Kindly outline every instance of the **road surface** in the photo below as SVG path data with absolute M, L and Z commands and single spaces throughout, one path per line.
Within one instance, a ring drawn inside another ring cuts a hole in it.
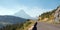
M 41 22 L 37 22 L 37 25 L 36 26 L 37 30 L 60 30 L 60 25 L 58 26 L 52 25 L 54 24 L 49 24 Z

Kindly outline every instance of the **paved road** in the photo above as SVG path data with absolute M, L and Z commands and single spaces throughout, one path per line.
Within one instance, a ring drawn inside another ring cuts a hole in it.
M 37 26 L 36 24 L 37 30 L 60 30 L 60 27 L 58 26 L 54 26 L 54 25 L 41 22 L 37 22 Z

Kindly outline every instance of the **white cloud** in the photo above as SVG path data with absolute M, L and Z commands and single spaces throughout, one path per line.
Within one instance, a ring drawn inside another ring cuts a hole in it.
M 0 15 L 12 15 L 16 12 L 18 11 L 15 9 L 9 9 L 1 7 L 0 8 Z
M 20 5 L 16 6 L 13 8 L 8 8 L 1 6 L 0 7 L 0 15 L 13 15 L 19 11 L 22 10 L 26 10 L 28 8 L 24 6 L 18 6 Z
M 17 5 L 19 6 L 15 6 L 14 8 L 6 8 L 0 7 L 0 15 L 13 15 L 21 10 L 23 10 L 29 15 L 32 17 L 34 17 L 38 16 L 44 12 L 52 10 L 50 9 L 43 9 L 38 7 L 34 7 L 30 8 L 31 7 L 23 6 L 24 5 L 21 6 Z
M 50 11 L 51 9 L 44 9 L 39 7 L 35 7 L 35 6 L 31 7 L 30 6 L 24 6 L 24 4 L 23 4 L 16 2 L 16 0 L 0 0 L 0 15 L 13 15 L 19 11 L 21 10 L 24 10 L 28 15 L 30 15 L 31 17 L 35 17 L 38 16 L 43 13 L 43 12 Z M 33 0 L 28 0 L 28 1 L 33 1 Z M 35 0 L 34 1 L 35 1 Z M 26 5 L 27 5 L 27 4 Z
M 52 10 L 50 9 L 43 9 L 38 7 L 34 7 L 30 8 L 29 7 L 25 9 L 25 12 L 32 17 L 36 17 L 40 15 L 45 12 Z

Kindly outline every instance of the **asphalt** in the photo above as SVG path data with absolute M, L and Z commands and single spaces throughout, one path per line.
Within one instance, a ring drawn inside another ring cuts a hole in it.
M 55 26 L 55 25 L 42 22 L 36 22 L 32 30 L 60 30 L 60 25 L 58 26 L 59 25 Z

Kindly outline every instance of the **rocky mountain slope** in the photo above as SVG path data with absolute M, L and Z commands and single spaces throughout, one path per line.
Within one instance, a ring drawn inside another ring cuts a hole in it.
M 51 11 L 43 13 L 44 14 L 39 15 L 38 21 L 43 22 L 55 23 L 56 21 L 56 23 L 60 22 L 60 6 L 57 7 L 57 8 Z

